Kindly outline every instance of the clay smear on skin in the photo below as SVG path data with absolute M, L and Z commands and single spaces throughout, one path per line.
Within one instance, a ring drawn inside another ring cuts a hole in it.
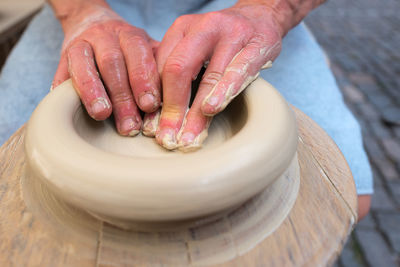
M 90 51 L 88 49 L 90 48 L 85 47 L 83 51 L 83 56 L 86 63 L 86 67 L 85 68 L 87 76 L 91 79 L 92 82 L 96 82 L 98 80 L 99 76 L 97 69 L 92 68 L 95 64 L 91 55 Z M 69 54 L 68 57 L 68 70 L 72 78 L 77 76 L 72 67 L 71 68 L 72 64 L 71 59 Z M 110 107 L 108 102 L 103 104 L 109 105 L 106 107 Z M 93 90 L 92 88 L 90 93 L 94 94 Z M 78 95 L 81 96 L 79 90 L 75 90 L 78 91 Z M 79 88 L 78 86 L 74 86 L 74 88 Z M 104 98 L 98 98 L 99 100 L 102 99 L 106 99 Z M 104 101 L 107 102 L 109 101 Z
M 202 147 L 203 141 L 207 138 L 208 134 L 208 130 L 212 120 L 212 117 L 208 117 L 210 118 L 207 118 L 207 122 L 204 129 L 195 137 L 192 143 L 185 145 L 181 142 L 178 142 L 178 146 L 177 147 L 180 151 L 185 152 L 191 152 L 197 150 Z M 184 122 L 177 136 L 179 136 L 177 138 L 179 141 L 181 137 L 187 121 L 186 116 L 186 112 Z
M 169 133 L 165 133 L 162 139 L 161 138 L 161 143 L 163 147 L 169 150 L 173 150 L 177 148 L 177 144 L 176 135 L 174 134 Z M 173 131 L 172 128 L 171 130 Z
M 106 98 L 102 97 L 97 97 L 99 98 L 96 98 L 93 102 L 101 103 L 103 105 L 104 109 L 109 109 L 111 107 L 109 102 Z
M 142 131 L 144 135 L 150 137 L 154 137 L 156 133 L 157 128 L 159 123 L 160 117 L 160 109 L 150 114 L 147 114 L 143 124 L 143 129 Z
M 161 139 L 161 143 L 163 147 L 169 150 L 173 150 L 177 148 L 178 148 L 178 143 L 177 141 L 181 135 L 183 130 L 185 126 L 187 121 L 186 117 L 189 110 L 189 108 L 187 108 L 185 113 L 184 116 L 182 124 L 177 134 L 172 134 L 168 133 L 164 134 L 163 138 Z
M 260 72 L 258 72 L 252 76 L 249 75 L 248 70 L 251 65 L 255 63 L 255 61 L 259 60 L 259 56 L 257 56 L 247 62 L 242 68 L 229 67 L 225 70 L 225 74 L 229 72 L 235 72 L 242 76 L 246 77 L 239 90 L 235 94 L 234 91 L 235 84 L 233 83 L 229 85 L 227 90 L 225 93 L 225 98 L 219 108 L 218 106 L 219 112 L 227 107 L 226 106 L 252 82 L 259 76 Z M 266 47 L 260 48 L 259 55 L 264 58 L 269 59 L 273 57 L 273 54 L 276 54 L 277 50 L 279 51 L 282 42 L 276 42 L 273 46 L 268 48 Z M 218 97 L 213 96 L 214 92 L 219 84 L 218 82 L 211 91 L 206 97 L 203 104 L 207 103 L 213 106 L 215 106 Z M 272 67 L 272 61 L 268 60 L 260 69 L 266 69 Z M 231 61 L 231 64 L 243 50 L 242 48 L 233 58 Z
M 132 130 L 127 134 L 131 137 L 133 137 L 139 134 L 140 130 L 136 129 L 134 129 Z M 133 121 L 130 123 L 130 128 L 134 128 L 136 125 Z

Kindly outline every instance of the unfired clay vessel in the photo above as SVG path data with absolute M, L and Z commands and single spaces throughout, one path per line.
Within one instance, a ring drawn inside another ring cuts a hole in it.
M 220 114 L 213 120 L 209 132 L 209 136 L 200 150 L 192 153 L 170 152 L 157 145 L 154 139 L 140 135 L 135 137 L 122 137 L 117 133 L 111 120 L 100 122 L 92 120 L 83 108 L 70 80 L 66 81 L 46 96 L 34 112 L 28 124 L 25 142 L 29 176 L 33 179 L 38 179 L 46 184 L 52 192 L 67 202 L 106 220 L 157 222 L 176 220 L 186 220 L 219 213 L 237 206 L 260 192 L 271 184 L 287 170 L 292 161 L 296 159 L 297 133 L 294 115 L 284 98 L 269 84 L 260 78 L 255 81 Z

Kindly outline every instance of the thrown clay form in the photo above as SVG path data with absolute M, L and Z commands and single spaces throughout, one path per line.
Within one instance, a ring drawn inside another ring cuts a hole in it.
M 297 151 L 301 180 L 288 169 L 283 176 L 269 185 L 266 189 L 221 218 L 203 225 L 166 232 L 125 231 L 89 215 L 85 212 L 67 203 L 54 194 L 40 179 L 32 179 L 27 164 L 27 158 L 24 151 L 25 126 L 16 132 L 0 149 L 0 266 L 196 266 L 219 262 L 218 266 L 328 266 L 332 265 L 347 239 L 356 220 L 357 198 L 354 182 L 349 168 L 341 152 L 327 134 L 302 112 L 294 108 L 299 134 Z M 300 180 L 298 196 L 296 189 Z M 293 196 L 296 200 L 292 209 Z M 284 216 L 289 208 L 291 213 Z
M 173 220 L 185 220 L 217 213 L 239 205 L 267 187 L 285 172 L 295 157 L 297 145 L 297 132 L 294 114 L 280 94 L 269 84 L 261 79 L 257 79 L 221 114 L 214 119 L 209 132 L 209 136 L 202 149 L 192 153 L 173 152 L 167 151 L 156 144 L 154 140 L 140 135 L 135 137 L 121 137 L 115 130 L 112 121 L 98 122 L 90 119 L 82 106 L 70 80 L 65 82 L 46 96 L 34 112 L 28 124 L 25 140 L 25 151 L 30 175 L 42 181 L 58 196 L 66 201 L 102 218 L 126 221 L 130 220 L 159 222 Z

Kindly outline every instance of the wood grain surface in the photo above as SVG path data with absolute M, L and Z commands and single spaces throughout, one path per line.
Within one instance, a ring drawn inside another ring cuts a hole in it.
M 40 185 L 26 179 L 23 143 L 24 127 L 17 131 L 0 149 L 0 266 L 169 266 L 194 266 L 215 263 L 216 258 L 220 257 L 219 266 L 322 266 L 331 264 L 340 252 L 356 221 L 357 199 L 354 182 L 347 164 L 338 148 L 325 132 L 299 110 L 295 109 L 299 131 L 299 140 L 298 155 L 301 175 L 299 194 L 293 208 L 287 217 L 275 231 L 262 240 L 257 241 L 257 245 L 249 251 L 241 253 L 248 236 L 261 233 L 270 219 L 264 217 L 248 230 L 235 235 L 233 220 L 228 221 L 224 219 L 191 231 L 176 233 L 159 233 L 127 232 L 97 220 L 85 213 L 69 206 L 55 198 Z M 253 201 L 244 208 L 235 221 L 239 224 L 248 221 L 255 214 L 259 214 L 263 201 Z M 55 216 L 55 209 L 64 211 L 62 216 Z M 43 191 L 40 198 L 35 194 L 39 191 Z

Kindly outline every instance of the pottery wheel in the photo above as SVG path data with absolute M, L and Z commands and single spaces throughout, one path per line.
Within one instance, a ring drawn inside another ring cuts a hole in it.
M 99 220 L 59 199 L 38 179 L 29 179 L 29 174 L 24 173 L 26 164 L 23 146 L 25 128 L 20 129 L 11 139 L 0 148 L 0 233 L 0 266 L 160 266 L 196 266 L 200 265 L 237 266 L 273 266 L 326 265 L 332 262 L 340 251 L 356 220 L 356 192 L 351 173 L 340 151 L 326 133 L 302 113 L 295 109 L 299 131 L 299 144 L 297 150 L 299 166 L 293 164 L 279 177 L 263 191 L 241 205 L 232 209 L 219 218 L 209 217 L 198 224 L 162 232 L 146 230 L 126 231 Z M 300 179 L 296 179 L 296 173 L 300 170 Z M 274 190 L 288 193 L 276 194 Z M 294 197 L 299 189 L 297 199 Z

